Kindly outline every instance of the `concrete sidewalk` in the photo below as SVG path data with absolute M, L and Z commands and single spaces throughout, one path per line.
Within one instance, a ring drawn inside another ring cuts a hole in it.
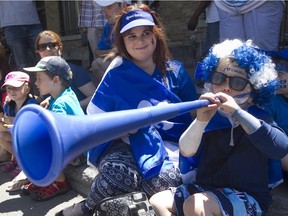
M 86 197 L 93 181 L 98 172 L 97 170 L 86 165 L 83 165 L 79 167 L 75 167 L 68 165 L 64 171 L 69 182 L 72 188 L 69 192 L 63 195 L 58 196 L 50 200 L 42 202 L 38 202 L 34 201 L 28 196 L 24 196 L 18 193 L 9 193 L 5 191 L 6 188 L 10 181 L 12 180 L 8 173 L 0 172 L 0 216 L 22 216 L 20 215 L 29 216 L 52 216 L 56 213 L 64 208 L 80 201 Z M 288 215 L 288 186 L 284 183 L 272 191 L 273 197 L 273 201 L 271 206 L 268 212 L 265 216 L 284 216 Z

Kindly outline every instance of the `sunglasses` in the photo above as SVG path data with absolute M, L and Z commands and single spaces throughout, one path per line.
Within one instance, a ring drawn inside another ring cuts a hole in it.
M 46 50 L 48 46 L 49 49 L 54 49 L 59 45 L 55 42 L 48 42 L 50 43 L 46 43 L 40 44 L 38 46 L 38 50 L 36 51 L 41 52 L 42 52 Z
M 217 85 L 221 85 L 228 77 L 229 81 L 229 87 L 234 90 L 239 91 L 240 91 L 244 90 L 248 83 L 249 84 L 250 84 L 249 80 L 246 79 L 241 77 L 233 76 L 229 76 L 225 74 L 215 71 L 211 73 L 211 83 Z

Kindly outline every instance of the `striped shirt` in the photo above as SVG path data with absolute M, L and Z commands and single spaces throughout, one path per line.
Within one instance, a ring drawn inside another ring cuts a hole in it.
M 87 27 L 87 28 L 92 27 L 103 27 L 104 25 L 107 21 L 103 12 L 102 7 L 98 6 L 98 5 L 93 3 L 93 0 L 83 0 L 81 10 L 78 21 L 78 25 L 80 28 Z

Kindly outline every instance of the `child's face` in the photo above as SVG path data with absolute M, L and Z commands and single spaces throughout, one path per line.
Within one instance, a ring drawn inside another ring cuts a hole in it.
M 110 24 L 114 24 L 116 20 L 116 17 L 115 16 L 119 14 L 121 12 L 122 8 L 122 4 L 117 2 L 116 2 L 111 5 L 104 7 L 103 11 L 106 17 L 106 18 Z
M 281 61 L 277 61 L 276 66 L 276 67 L 278 73 L 278 77 L 280 81 L 280 89 L 276 92 L 279 94 L 281 94 L 285 96 L 286 97 L 288 97 L 288 61 L 284 60 L 279 60 Z
M 36 75 L 36 80 L 35 84 L 41 95 L 43 95 L 50 94 L 54 88 L 54 80 L 49 77 L 45 72 L 37 72 Z
M 238 104 L 240 105 L 246 103 L 250 97 L 250 92 L 251 94 L 252 89 L 251 85 L 247 77 L 247 75 L 246 71 L 238 66 L 230 60 L 228 59 L 223 59 L 221 60 L 220 60 L 219 64 L 215 71 L 214 70 L 211 74 L 211 85 L 213 93 L 223 92 L 233 97 Z
M 16 102 L 19 101 L 25 100 L 27 96 L 29 93 L 29 88 L 28 83 L 24 83 L 23 85 L 19 87 L 15 87 L 8 85 L 6 86 L 6 90 L 8 97 L 12 100 Z

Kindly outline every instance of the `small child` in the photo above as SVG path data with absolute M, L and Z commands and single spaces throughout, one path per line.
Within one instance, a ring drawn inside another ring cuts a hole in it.
M 275 121 L 285 132 L 288 136 L 288 123 L 287 119 L 288 107 L 288 49 L 285 49 L 281 51 L 265 51 L 266 54 L 272 57 L 273 61 L 276 65 L 276 69 L 278 73 L 278 77 L 280 81 L 280 88 L 279 88 L 275 97 L 271 98 L 270 102 L 265 108 L 266 111 L 271 114 Z M 287 176 L 288 168 L 288 155 L 281 160 L 282 164 L 282 168 L 284 172 L 284 180 L 287 184 L 288 182 L 288 174 Z
M 13 155 L 12 140 L 11 134 L 7 127 L 13 125 L 14 118 L 18 112 L 24 105 L 29 104 L 33 104 L 37 103 L 35 99 L 30 92 L 33 92 L 30 83 L 30 79 L 29 75 L 23 72 L 17 71 L 13 71 L 6 75 L 2 89 L 6 91 L 7 93 L 6 101 L 4 105 L 4 115 L 2 119 L 0 133 L 0 142 L 1 148 L 5 149 L 8 152 Z M 2 165 L 1 170 L 3 171 L 10 172 L 10 176 L 14 178 L 12 182 L 7 189 L 8 192 L 19 190 L 23 184 L 23 181 L 27 183 L 26 179 L 16 179 L 16 177 L 21 171 L 17 164 L 16 160 L 12 156 L 12 160 Z
M 65 60 L 58 56 L 49 56 L 43 58 L 39 61 L 35 67 L 25 68 L 23 69 L 30 72 L 36 72 L 36 81 L 35 83 L 41 95 L 51 95 L 49 102 L 48 110 L 49 110 L 55 113 L 66 115 L 85 115 L 81 107 L 76 95 L 71 88 L 70 85 L 72 78 L 72 72 L 69 66 Z M 51 185 L 44 187 L 39 187 L 31 183 L 24 186 L 23 189 L 24 194 L 30 194 L 31 198 L 37 201 L 41 201 L 50 199 L 55 196 L 66 192 L 70 189 L 64 173 L 62 172 L 58 177 Z

